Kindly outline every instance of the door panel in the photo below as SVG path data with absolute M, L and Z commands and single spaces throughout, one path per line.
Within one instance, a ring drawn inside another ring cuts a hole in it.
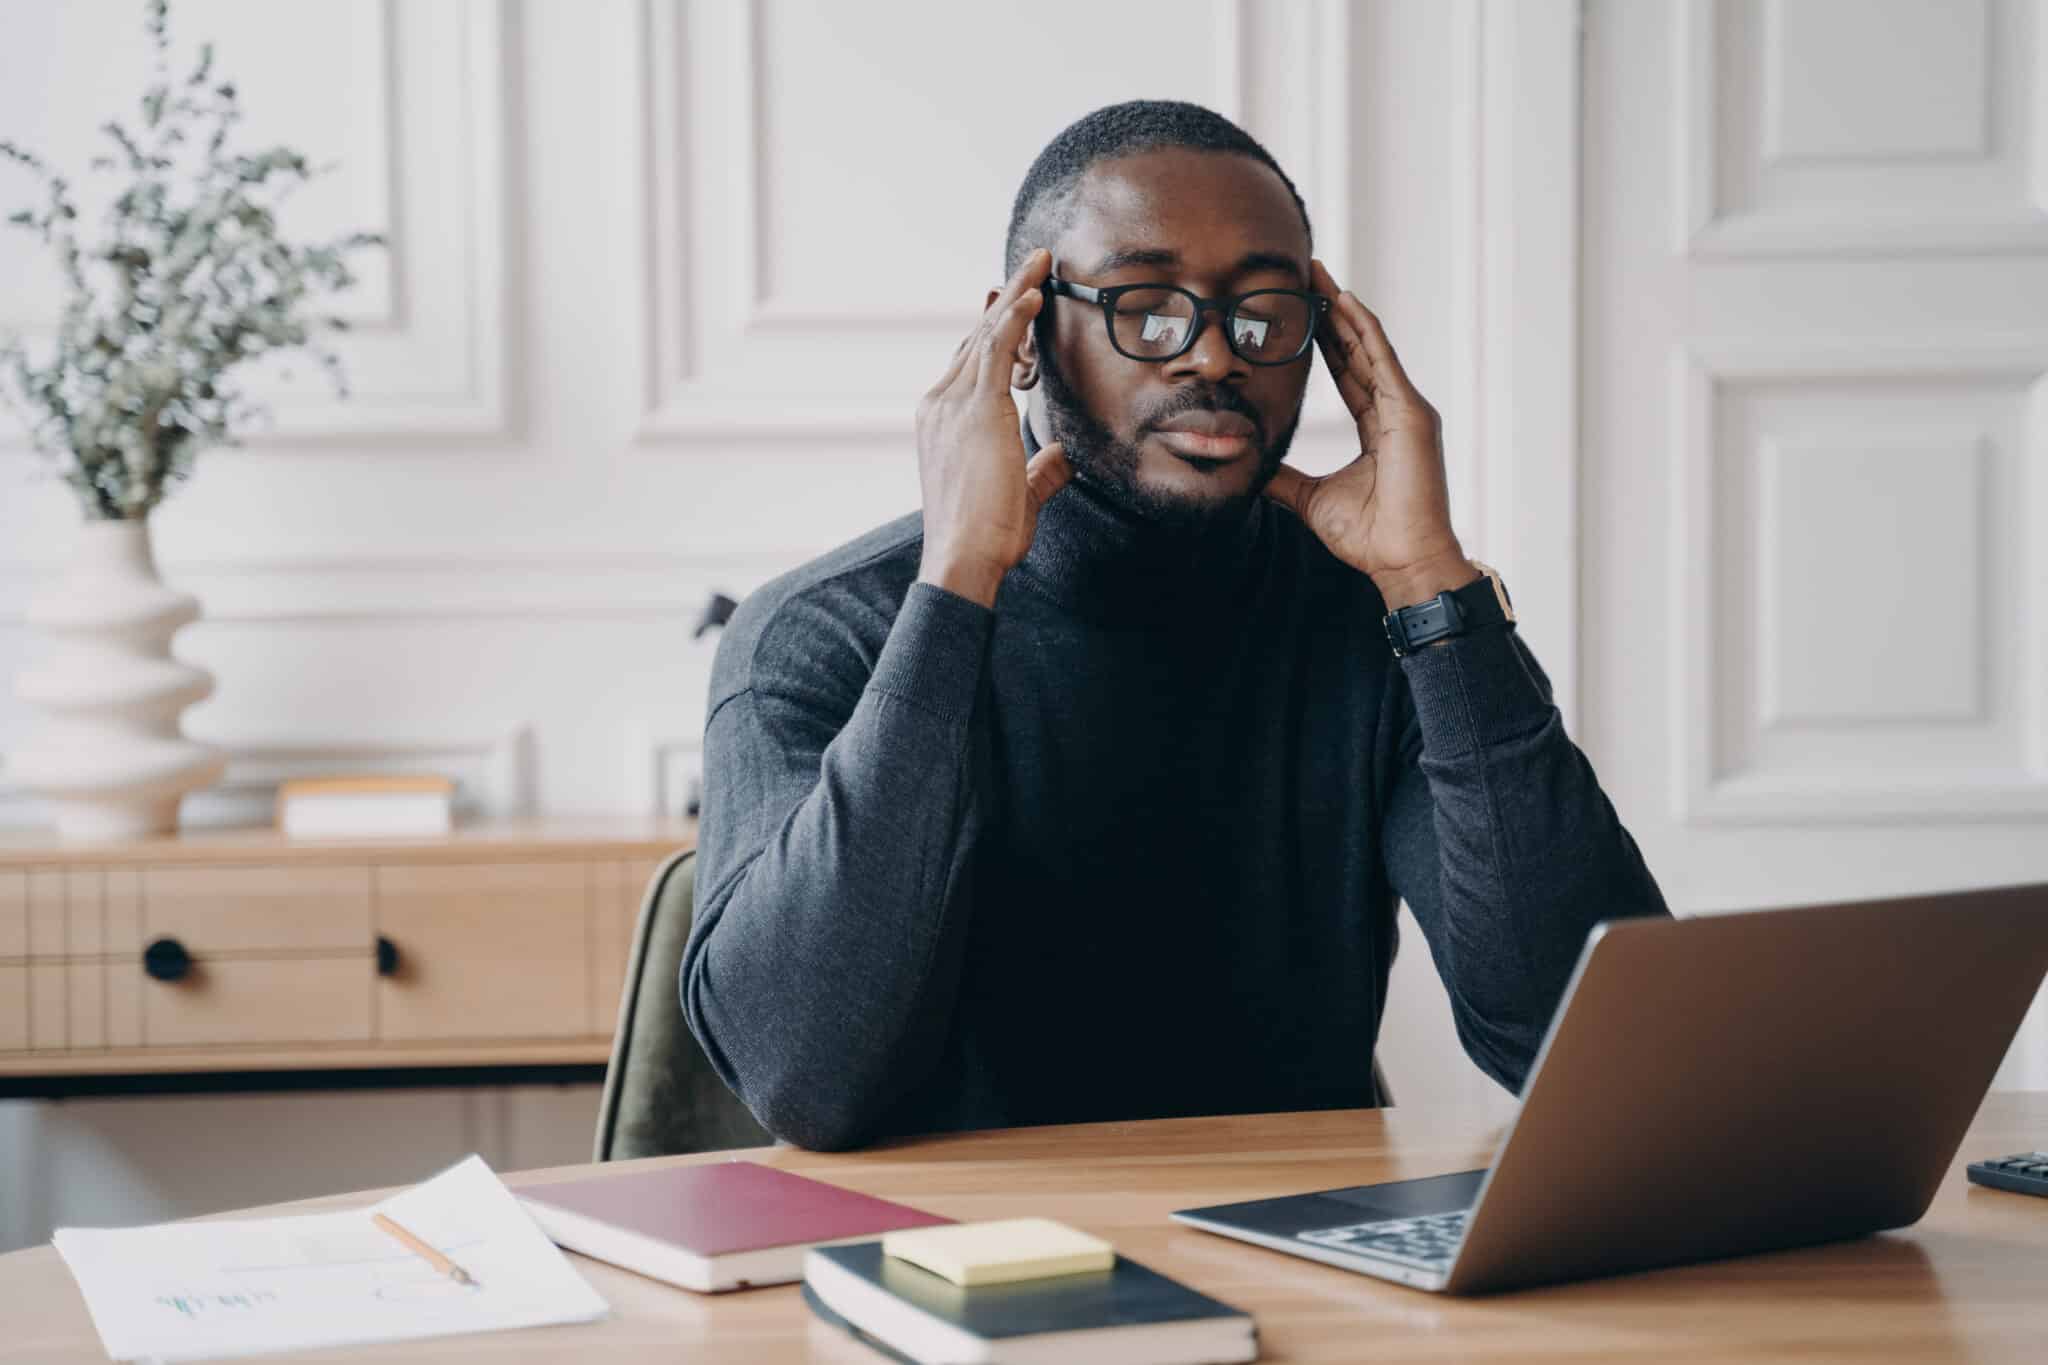
M 2048 878 L 2048 145 L 2048 49 L 2041 5 L 2026 0 L 1639 4 L 1597 0 L 1586 9 L 1582 162 L 1582 740 L 1676 909 L 1701 911 Z M 2039 1005 L 2000 1081 L 2048 1086 L 2048 1024 Z

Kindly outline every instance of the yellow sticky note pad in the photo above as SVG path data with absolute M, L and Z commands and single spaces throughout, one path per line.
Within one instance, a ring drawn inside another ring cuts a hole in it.
M 909 1262 L 962 1286 L 975 1286 L 1110 1269 L 1115 1262 L 1112 1245 L 1058 1222 L 1040 1217 L 937 1226 L 886 1233 L 882 1238 L 883 1254 Z

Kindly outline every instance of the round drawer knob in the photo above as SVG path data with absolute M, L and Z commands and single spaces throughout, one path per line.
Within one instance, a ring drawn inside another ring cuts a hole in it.
M 399 971 L 401 958 L 399 948 L 390 938 L 380 935 L 376 941 L 376 964 L 378 975 L 385 977 L 393 976 Z
M 144 951 L 143 963 L 146 974 L 157 981 L 174 982 L 188 976 L 194 964 L 192 956 L 176 938 L 164 937 L 151 942 Z

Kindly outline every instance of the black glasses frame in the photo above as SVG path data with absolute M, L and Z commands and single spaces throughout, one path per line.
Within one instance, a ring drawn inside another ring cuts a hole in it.
M 1193 348 L 1206 323 L 1206 313 L 1213 311 L 1222 314 L 1225 340 L 1232 352 L 1248 364 L 1271 367 L 1293 364 L 1306 355 L 1332 303 L 1328 298 L 1309 290 L 1269 288 L 1221 298 L 1205 298 L 1177 286 L 1149 283 L 1136 283 L 1099 288 L 1049 276 L 1042 286 L 1048 297 L 1061 295 L 1100 306 L 1107 335 L 1117 353 L 1140 363 L 1163 363 L 1177 358 Z M 1116 304 L 1123 295 L 1140 290 L 1167 291 L 1181 295 L 1192 302 L 1194 323 L 1180 346 L 1169 354 L 1133 355 L 1118 343 L 1114 319 Z M 1306 300 L 1311 307 L 1311 323 L 1294 354 L 1278 360 L 1254 358 L 1238 348 L 1233 324 L 1237 309 L 1248 300 L 1267 295 L 1285 295 Z

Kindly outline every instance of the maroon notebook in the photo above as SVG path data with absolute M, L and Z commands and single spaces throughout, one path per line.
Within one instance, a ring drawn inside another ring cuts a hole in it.
M 562 1247 L 671 1283 L 706 1292 L 802 1279 L 804 1252 L 812 1246 L 879 1237 L 884 1232 L 953 1221 L 746 1160 L 599 1176 L 522 1190 L 519 1197 L 545 1233 Z

